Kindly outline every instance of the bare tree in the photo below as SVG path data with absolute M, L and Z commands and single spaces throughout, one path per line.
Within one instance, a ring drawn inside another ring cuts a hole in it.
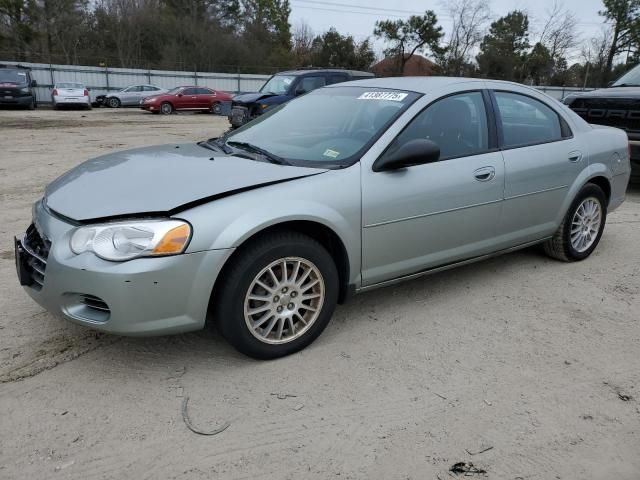
M 548 49 L 550 55 L 554 62 L 558 62 L 562 58 L 566 59 L 568 52 L 576 46 L 579 42 L 577 31 L 577 19 L 573 13 L 567 10 L 556 0 L 554 0 L 553 6 L 547 12 L 547 17 L 539 37 L 539 42 Z
M 296 24 L 293 30 L 292 37 L 292 52 L 297 62 L 302 66 L 307 65 L 310 61 L 312 46 L 315 35 L 309 24 L 306 21 L 302 20 Z
M 445 50 L 440 59 L 440 64 L 445 74 L 459 76 L 464 74 L 465 66 L 469 65 L 474 49 L 480 44 L 491 16 L 488 0 L 456 0 L 446 5 L 449 14 L 453 19 L 452 29 Z
M 599 35 L 590 39 L 589 41 L 584 43 L 581 50 L 581 56 L 584 61 L 585 67 L 583 87 L 588 85 L 600 86 L 604 84 L 607 73 L 607 64 L 609 52 L 611 47 L 612 31 L 610 28 L 603 28 Z

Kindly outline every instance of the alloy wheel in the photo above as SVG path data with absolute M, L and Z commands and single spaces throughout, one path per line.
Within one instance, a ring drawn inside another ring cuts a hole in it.
M 602 220 L 602 208 L 599 201 L 594 197 L 586 197 L 580 204 L 576 210 L 572 219 L 570 235 L 571 245 L 577 252 L 582 253 L 589 249 L 595 242 L 599 232 Z
M 260 271 L 251 282 L 244 301 L 244 316 L 247 327 L 254 337 L 265 343 L 272 344 L 288 343 L 305 334 L 317 319 L 322 309 L 325 297 L 325 286 L 323 277 L 317 266 L 307 259 L 296 257 L 287 257 L 276 260 Z

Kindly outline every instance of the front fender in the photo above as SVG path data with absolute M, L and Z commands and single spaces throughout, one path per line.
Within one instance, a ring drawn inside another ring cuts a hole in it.
M 291 221 L 306 221 L 318 223 L 332 230 L 341 240 L 345 248 L 349 259 L 350 283 L 356 282 L 359 277 L 361 269 L 361 204 L 359 163 L 346 169 L 330 171 L 320 174 L 236 194 L 178 213 L 175 217 L 185 219 L 193 225 L 193 237 L 187 251 L 191 252 L 222 249 L 237 248 L 252 236 L 269 227 Z

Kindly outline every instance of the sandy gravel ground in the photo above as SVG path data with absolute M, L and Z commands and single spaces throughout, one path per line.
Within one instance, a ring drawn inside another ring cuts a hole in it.
M 319 341 L 299 354 L 278 361 L 256 362 L 237 354 L 218 337 L 203 333 L 147 339 L 129 339 L 97 334 L 55 318 L 33 303 L 16 283 L 11 238 L 29 224 L 31 203 L 40 197 L 45 184 L 88 157 L 128 147 L 201 139 L 219 134 L 227 125 L 225 120 L 208 115 L 153 116 L 135 110 L 104 110 L 85 111 L 0 112 L 0 479 L 403 479 L 451 479 L 450 467 L 458 462 L 471 462 L 491 479 L 640 479 L 640 191 L 631 189 L 626 204 L 610 216 L 601 244 L 589 261 L 573 264 L 558 264 L 532 249 L 359 296 L 339 310 Z M 193 424 L 205 430 L 230 422 L 229 428 L 216 436 L 196 436 L 183 424 L 180 409 L 186 395 Z

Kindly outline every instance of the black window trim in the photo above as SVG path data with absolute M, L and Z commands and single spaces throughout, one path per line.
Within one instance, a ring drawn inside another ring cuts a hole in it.
M 416 166 L 433 164 L 437 163 L 461 158 L 472 157 L 500 151 L 498 141 L 497 121 L 491 103 L 490 93 L 487 89 L 479 88 L 474 89 L 464 90 L 450 93 L 433 100 L 412 117 L 411 119 L 393 139 L 379 156 L 372 164 L 372 169 L 375 171 L 376 166 L 386 154 L 393 143 L 409 126 L 413 121 L 427 109 L 439 101 L 454 96 L 470 93 L 480 93 L 482 96 L 485 112 L 488 135 L 488 148 L 482 151 L 466 155 L 461 155 L 441 158 L 436 161 L 425 164 L 415 165 Z
M 534 146 L 560 142 L 573 139 L 574 136 L 570 126 L 563 116 L 553 107 L 546 102 L 532 95 L 528 94 L 509 90 L 495 89 L 490 89 L 488 92 L 490 96 L 495 118 L 498 136 L 499 151 L 505 151 Z M 542 142 L 535 142 L 510 146 L 504 146 L 504 134 L 501 115 L 497 102 L 496 93 L 504 93 L 523 96 L 543 104 L 556 114 L 559 120 L 561 132 L 561 138 Z

